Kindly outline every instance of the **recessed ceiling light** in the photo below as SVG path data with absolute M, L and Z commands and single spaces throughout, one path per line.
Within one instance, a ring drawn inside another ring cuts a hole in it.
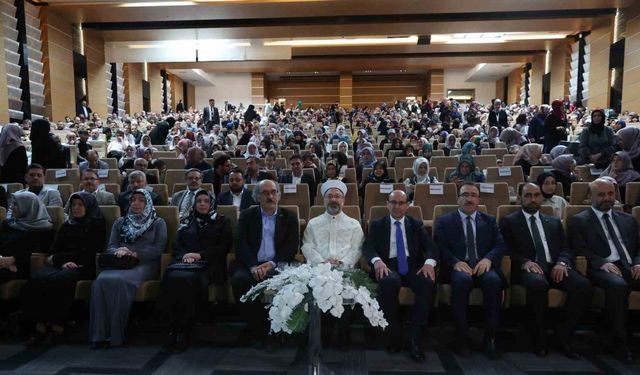
M 401 37 L 373 37 L 351 38 L 318 39 L 300 39 L 278 40 L 266 40 L 263 44 L 266 46 L 280 46 L 303 47 L 315 47 L 338 46 L 381 45 L 387 45 L 416 44 L 419 38 L 415 36 Z

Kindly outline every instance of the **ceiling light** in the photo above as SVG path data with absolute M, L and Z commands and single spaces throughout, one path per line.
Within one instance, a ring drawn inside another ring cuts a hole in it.
M 119 4 L 118 7 L 153 7 L 174 6 L 187 6 L 196 5 L 196 3 L 192 1 L 151 1 L 147 2 L 128 2 Z
M 476 44 L 503 43 L 511 41 L 530 40 L 537 40 L 560 39 L 566 38 L 569 32 L 549 33 L 538 33 L 534 32 L 530 33 L 520 32 L 508 32 L 504 33 L 489 33 L 447 34 L 437 34 L 431 36 L 431 43 L 442 44 Z
M 349 46 L 372 45 L 388 45 L 417 44 L 418 40 L 418 36 L 397 37 L 382 37 L 360 38 L 345 38 L 323 39 L 301 39 L 279 40 L 268 40 L 264 42 L 264 46 L 280 46 L 303 47 L 314 47 L 337 46 Z
M 246 47 L 250 47 L 252 43 L 245 41 L 223 40 L 212 40 L 169 40 L 146 44 L 128 44 L 127 47 L 131 49 L 155 49 L 177 47 L 184 49 L 193 48 L 225 48 Z

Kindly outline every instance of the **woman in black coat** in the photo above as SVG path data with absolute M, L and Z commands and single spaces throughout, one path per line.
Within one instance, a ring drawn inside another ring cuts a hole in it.
M 173 245 L 173 264 L 168 267 L 163 278 L 157 308 L 162 321 L 169 326 L 168 340 L 165 345 L 165 350 L 179 352 L 186 350 L 189 331 L 196 317 L 197 310 L 208 301 L 208 287 L 211 283 L 217 286 L 224 285 L 227 278 L 226 259 L 232 245 L 233 238 L 230 220 L 215 211 L 215 199 L 207 190 L 197 190 L 195 197 L 195 201 L 186 223 L 180 227 Z M 192 269 L 184 269 L 185 265 L 191 265 Z
M 26 343 L 30 346 L 39 344 L 44 340 L 63 333 L 62 323 L 68 316 L 75 297 L 76 282 L 80 280 L 91 280 L 95 278 L 95 262 L 96 253 L 100 252 L 105 248 L 106 233 L 105 220 L 100 210 L 95 196 L 89 193 L 81 192 L 76 192 L 69 198 L 70 215 L 59 231 L 46 265 L 34 273 L 31 279 L 25 286 L 22 293 L 22 310 L 25 319 L 36 324 L 36 330 Z
M 552 101 L 552 110 L 546 118 L 544 122 L 544 134 L 545 138 L 544 145 L 544 152 L 549 153 L 552 148 L 558 145 L 561 141 L 565 140 L 568 133 L 568 124 L 564 110 L 563 103 L 560 99 Z
M 30 136 L 32 147 L 32 164 L 41 164 L 45 169 L 56 168 L 67 168 L 67 162 L 65 157 L 63 148 L 54 140 L 53 136 L 50 132 L 50 126 L 49 122 L 43 119 L 33 120 Z
M 0 183 L 25 183 L 24 178 L 26 174 L 28 161 L 25 147 L 21 138 L 22 134 L 22 130 L 18 125 L 12 124 L 8 124 L 2 128 L 0 135 Z

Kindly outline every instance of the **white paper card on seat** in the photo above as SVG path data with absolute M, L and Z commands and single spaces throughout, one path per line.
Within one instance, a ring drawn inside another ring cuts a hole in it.
M 385 183 L 381 183 L 379 192 L 382 194 L 390 194 L 393 190 L 393 184 Z
M 44 188 L 50 190 L 58 190 L 58 184 L 44 184 Z
M 289 194 L 289 193 L 293 194 L 297 193 L 297 185 L 295 184 L 284 184 L 284 192 L 285 194 Z
M 110 172 L 106 169 L 99 169 L 97 172 L 99 178 L 107 178 L 108 176 L 108 172 Z
M 481 193 L 487 193 L 492 194 L 495 192 L 495 188 L 494 184 L 488 183 L 480 183 L 480 189 L 479 189 Z
M 430 195 L 444 195 L 444 193 L 443 184 L 429 184 L 429 191 Z
M 62 178 L 67 176 L 67 171 L 65 170 L 56 170 L 55 173 L 55 178 Z
M 590 169 L 590 174 L 593 176 L 599 176 L 604 170 L 600 168 L 592 167 Z
M 498 173 L 500 177 L 504 177 L 511 176 L 511 168 L 509 167 L 501 167 L 498 169 Z

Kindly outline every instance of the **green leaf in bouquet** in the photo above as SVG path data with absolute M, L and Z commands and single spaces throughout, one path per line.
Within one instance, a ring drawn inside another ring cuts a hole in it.
M 375 297 L 377 289 L 377 284 L 371 279 L 367 273 L 359 269 L 353 269 L 351 270 L 344 270 L 343 272 L 344 278 L 350 280 L 353 284 L 356 289 L 361 288 L 359 287 L 363 286 L 368 289 L 372 297 Z
M 307 311 L 305 311 L 305 303 L 303 302 L 298 305 L 293 311 L 287 323 L 289 328 L 294 332 L 303 332 L 307 328 L 309 321 L 309 315 Z

